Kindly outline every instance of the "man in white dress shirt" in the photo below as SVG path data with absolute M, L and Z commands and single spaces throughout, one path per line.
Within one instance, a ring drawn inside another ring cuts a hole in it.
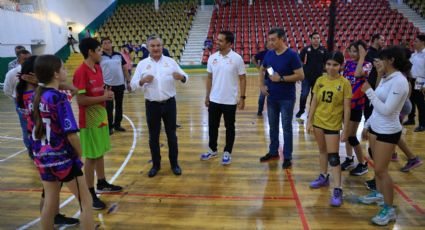
M 19 45 L 15 47 L 15 53 L 17 58 L 8 63 L 8 71 L 12 70 L 13 69 L 19 65 L 21 65 L 18 62 L 18 52 L 22 50 L 25 50 L 25 47 L 20 45 Z
M 161 120 L 163 120 L 168 141 L 169 155 L 169 159 L 173 173 L 176 175 L 181 175 L 182 171 L 178 164 L 178 145 L 176 133 L 176 105 L 175 94 L 176 96 L 175 82 L 179 81 L 183 83 L 187 83 L 188 76 L 173 59 L 162 54 L 163 42 L 159 37 L 152 36 L 147 39 L 147 44 L 150 55 L 149 57 L 139 62 L 137 66 L 133 77 L 131 81 L 131 89 L 140 89 L 144 92 L 145 100 L 146 118 L 149 131 L 149 143 L 153 165 L 148 174 L 149 177 L 153 177 L 157 174 L 161 167 L 161 160 L 159 140 L 161 125 Z
M 221 117 L 223 114 L 226 131 L 226 143 L 224 149 L 221 165 L 227 165 L 231 164 L 231 155 L 235 138 L 235 116 L 237 107 L 244 110 L 245 101 L 246 81 L 246 73 L 244 63 L 242 57 L 231 49 L 234 42 L 234 34 L 228 31 L 223 31 L 219 33 L 216 43 L 218 51 L 210 56 L 208 60 L 207 69 L 208 75 L 207 79 L 205 104 L 208 108 L 209 144 L 209 150 L 205 153 L 201 154 L 201 160 L 208 160 L 218 156 L 217 149 L 218 130 L 220 125 Z M 239 80 L 240 95 L 238 100 L 238 82 Z
M 23 139 L 24 144 L 27 149 L 29 155 L 32 159 L 32 152 L 30 144 L 27 133 L 27 122 L 24 117 L 22 112 L 17 103 L 16 98 L 16 87 L 19 82 L 19 78 L 18 75 L 21 71 L 21 66 L 32 54 L 28 51 L 24 49 L 17 52 L 17 66 L 6 73 L 3 90 L 5 95 L 9 97 L 14 101 L 17 114 L 19 118 Z

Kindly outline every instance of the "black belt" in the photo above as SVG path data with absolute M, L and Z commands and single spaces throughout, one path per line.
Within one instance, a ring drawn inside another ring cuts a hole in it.
M 175 98 L 173 97 L 170 98 L 166 100 L 160 101 L 151 101 L 146 99 L 147 102 L 159 104 L 165 104 L 173 100 Z

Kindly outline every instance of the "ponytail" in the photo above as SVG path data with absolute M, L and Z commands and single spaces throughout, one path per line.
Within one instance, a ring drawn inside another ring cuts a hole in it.
M 27 82 L 22 80 L 21 78 L 16 87 L 16 101 L 18 105 L 18 107 L 23 109 L 24 107 L 24 102 L 23 95 L 27 87 Z
M 36 88 L 33 100 L 33 115 L 32 113 L 33 120 L 35 124 L 34 135 L 35 139 L 40 139 L 44 136 L 45 130 L 42 120 L 40 109 L 39 106 L 40 108 L 41 97 L 45 89 L 44 87 L 40 86 Z

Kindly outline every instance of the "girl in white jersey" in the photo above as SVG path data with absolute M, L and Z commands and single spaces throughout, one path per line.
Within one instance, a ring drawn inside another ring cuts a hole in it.
M 409 89 L 408 82 L 401 72 L 405 71 L 411 66 L 406 57 L 403 48 L 399 47 L 390 47 L 381 51 L 379 55 L 377 68 L 378 72 L 384 73 L 381 82 L 374 91 L 367 82 L 363 85 L 362 90 L 366 94 L 374 108 L 372 115 L 366 122 L 363 134 L 365 137 L 368 131 L 369 144 L 374 156 L 377 190 L 365 196 L 359 198 L 359 202 L 367 204 L 376 203 L 384 203 L 378 214 L 371 219 L 373 223 L 379 225 L 386 225 L 391 221 L 395 221 L 396 217 L 395 210 L 395 206 L 393 206 L 393 182 L 388 172 L 388 167 L 392 154 L 395 150 L 396 145 L 400 139 L 402 131 L 402 127 L 399 120 L 400 112 L 408 95 Z

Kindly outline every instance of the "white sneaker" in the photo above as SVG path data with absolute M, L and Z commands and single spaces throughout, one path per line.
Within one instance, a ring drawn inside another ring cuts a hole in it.
M 223 154 L 222 161 L 222 165 L 227 165 L 231 164 L 231 154 L 229 152 L 225 151 Z
M 384 206 L 375 217 L 374 216 L 371 220 L 374 224 L 382 226 L 388 225 L 389 222 L 397 220 L 396 219 L 396 217 L 395 208 L 393 207 Z
M 203 160 L 207 160 L 217 157 L 218 155 L 217 151 L 215 151 L 215 152 L 210 149 L 208 149 L 208 152 L 201 154 L 200 159 Z
M 376 203 L 378 204 L 382 202 L 384 198 L 382 194 L 376 191 L 373 191 L 367 195 L 359 197 L 358 200 L 360 203 L 369 205 L 370 204 Z

